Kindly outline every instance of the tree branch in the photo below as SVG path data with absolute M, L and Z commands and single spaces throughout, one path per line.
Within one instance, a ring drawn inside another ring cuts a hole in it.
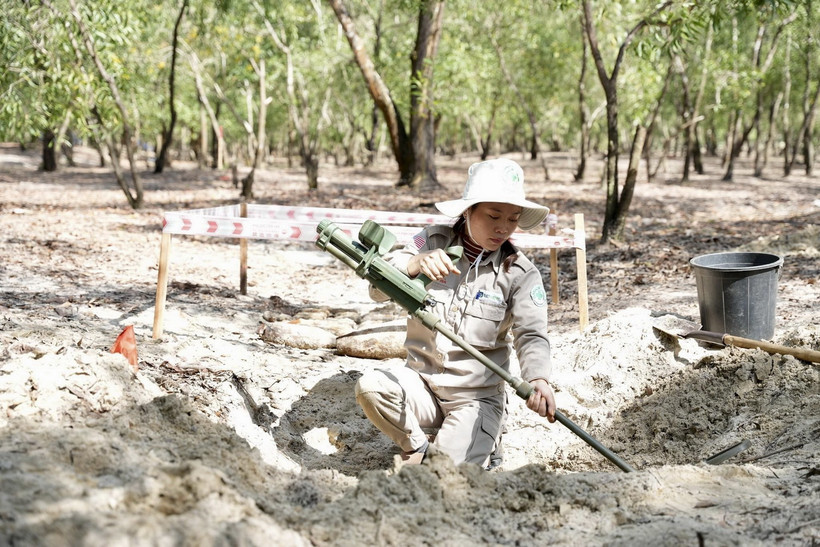
M 634 39 L 643 27 L 647 26 L 650 20 L 669 7 L 673 4 L 673 0 L 667 0 L 666 2 L 657 8 L 647 17 L 643 19 L 638 23 L 633 28 L 627 35 L 621 45 L 613 68 L 612 79 L 615 80 L 620 69 L 626 49 Z

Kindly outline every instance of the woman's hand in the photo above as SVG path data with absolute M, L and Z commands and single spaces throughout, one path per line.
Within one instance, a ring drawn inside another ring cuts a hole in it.
M 433 281 L 443 281 L 448 274 L 453 273 L 459 274 L 461 273 L 443 249 L 434 249 L 434 250 L 423 252 L 412 257 L 407 264 L 407 272 L 411 278 L 415 278 L 421 273 Z
M 556 405 L 553 390 L 547 381 L 542 379 L 537 379 L 531 382 L 535 389 L 527 400 L 526 404 L 528 408 L 547 418 L 550 423 L 555 423 L 555 417 Z

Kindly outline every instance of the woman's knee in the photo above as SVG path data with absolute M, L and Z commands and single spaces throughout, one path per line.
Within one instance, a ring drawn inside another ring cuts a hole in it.
M 383 374 L 376 370 L 370 370 L 363 373 L 356 382 L 355 389 L 355 395 L 357 399 L 361 396 L 375 392 L 383 391 Z
M 372 405 L 390 398 L 400 391 L 401 387 L 387 376 L 384 371 L 375 369 L 364 372 L 361 377 L 357 380 L 355 387 L 355 396 L 360 405 L 367 404 Z

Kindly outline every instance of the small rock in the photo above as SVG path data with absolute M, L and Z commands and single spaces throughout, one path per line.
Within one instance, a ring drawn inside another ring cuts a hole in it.
M 54 308 L 55 312 L 61 317 L 68 318 L 76 316 L 78 312 L 78 306 L 68 301 Z
M 263 311 L 263 319 L 268 322 L 288 321 L 293 317 L 283 312 L 269 310 Z
M 307 308 L 296 313 L 293 317 L 300 319 L 306 319 L 321 320 L 325 319 L 329 317 L 330 313 L 328 309 L 318 308 Z
M 404 343 L 406 336 L 406 320 L 399 320 L 372 327 L 361 329 L 336 338 L 336 351 L 341 354 L 354 357 L 374 359 L 405 358 L 407 353 Z
M 326 319 L 302 319 L 295 321 L 291 321 L 293 324 L 297 322 L 302 325 L 313 326 L 326 330 L 338 336 L 348 333 L 357 328 L 356 322 L 348 318 L 329 317 Z
M 301 349 L 333 348 L 336 344 L 336 337 L 333 333 L 318 327 L 297 323 L 283 322 L 275 323 L 261 323 L 257 331 L 260 337 L 266 342 L 285 345 Z

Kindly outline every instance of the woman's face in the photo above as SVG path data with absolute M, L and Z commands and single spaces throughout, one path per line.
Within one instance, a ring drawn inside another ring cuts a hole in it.
M 474 241 L 488 251 L 495 251 L 506 241 L 517 228 L 522 208 L 511 204 L 491 202 L 478 203 L 468 211 L 469 219 L 470 234 Z

